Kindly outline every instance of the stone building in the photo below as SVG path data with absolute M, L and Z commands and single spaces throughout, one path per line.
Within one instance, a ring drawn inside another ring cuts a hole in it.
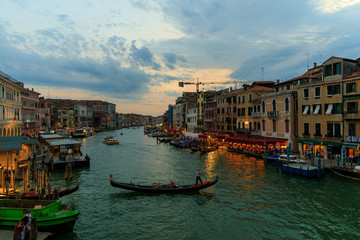
M 21 92 L 23 89 L 23 84 L 6 74 L 0 71 L 0 137 L 17 136 L 22 136 L 22 130 L 23 124 L 22 117 L 21 96 Z

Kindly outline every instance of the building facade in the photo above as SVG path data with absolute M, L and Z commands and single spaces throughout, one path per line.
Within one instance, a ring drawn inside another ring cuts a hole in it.
M 23 124 L 22 117 L 21 92 L 23 88 L 22 83 L 18 81 L 6 74 L 0 71 L 0 137 L 17 136 L 22 136 L 22 130 Z

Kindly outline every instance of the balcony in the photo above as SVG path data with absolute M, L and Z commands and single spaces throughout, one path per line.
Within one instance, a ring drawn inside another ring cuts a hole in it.
M 261 117 L 261 113 L 259 112 L 252 112 L 251 115 L 251 117 Z
M 269 111 L 271 112 L 266 112 L 268 113 L 268 117 L 271 118 L 278 118 L 280 116 L 279 111 Z

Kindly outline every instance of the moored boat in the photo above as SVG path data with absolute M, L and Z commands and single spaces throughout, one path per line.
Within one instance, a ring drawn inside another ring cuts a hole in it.
M 142 185 L 131 183 L 123 183 L 113 180 L 111 173 L 110 175 L 110 184 L 115 187 L 121 188 L 134 191 L 148 193 L 168 193 L 173 194 L 182 193 L 195 192 L 203 189 L 212 186 L 218 182 L 218 177 L 211 181 L 204 182 L 203 184 L 191 185 L 162 185 L 158 184 L 148 185 Z
M 36 218 L 36 222 L 38 230 L 41 231 L 58 232 L 71 231 L 80 213 L 79 211 L 68 206 L 63 206 L 61 200 L 0 200 L 0 226 L 9 227 L 15 226 L 18 221 L 23 218 L 24 214 L 27 210 L 31 210 L 32 218 Z
M 333 166 L 332 165 L 331 169 L 334 173 L 339 175 L 342 176 L 354 179 L 359 179 L 360 181 L 360 167 L 358 166 L 357 166 L 353 169 L 341 167 Z
M 46 199 L 56 199 L 58 195 L 58 197 L 62 197 L 72 193 L 78 190 L 79 188 L 79 181 L 76 186 L 69 188 L 62 189 L 58 188 L 50 194 L 48 193 L 42 196 L 36 193 L 35 190 L 24 192 L 20 192 L 12 191 L 7 197 L 6 194 L 1 193 L 0 195 L 0 199 L 7 199 L 5 198 L 12 199 L 31 199 L 35 200 Z

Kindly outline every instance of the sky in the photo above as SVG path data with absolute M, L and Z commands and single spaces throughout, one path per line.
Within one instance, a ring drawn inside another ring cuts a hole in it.
M 200 90 L 219 90 L 226 87 L 240 88 L 244 82 L 287 80 L 303 74 L 315 64 L 321 64 L 332 56 L 354 59 L 360 58 L 359 25 L 360 0 L 226 0 L 92 0 L 64 0 L 60 1 L 48 0 L 0 0 L 0 71 L 4 72 L 24 84 L 26 88 L 32 88 L 46 98 L 94 99 L 106 101 L 116 104 L 116 111 L 120 113 L 133 113 L 156 116 L 162 115 L 183 91 L 196 91 L 196 82 L 209 83 L 200 85 Z M 183 81 L 192 83 L 180 88 L 178 83 Z

